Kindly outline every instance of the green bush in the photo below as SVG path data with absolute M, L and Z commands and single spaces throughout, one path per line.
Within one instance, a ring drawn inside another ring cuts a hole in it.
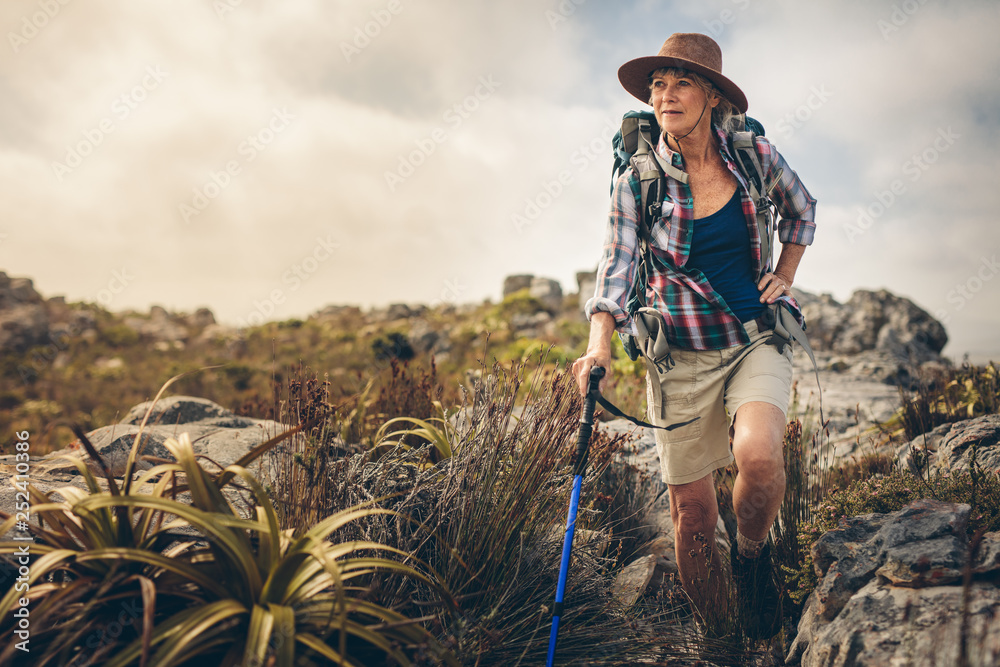
M 113 348 L 123 348 L 133 346 L 139 343 L 140 339 L 139 333 L 132 328 L 124 324 L 114 324 L 100 328 L 99 333 L 100 340 Z
M 530 289 L 524 288 L 505 296 L 501 302 L 494 311 L 496 316 L 509 321 L 512 316 L 517 314 L 528 315 L 539 312 L 545 309 L 541 302 L 530 294 Z

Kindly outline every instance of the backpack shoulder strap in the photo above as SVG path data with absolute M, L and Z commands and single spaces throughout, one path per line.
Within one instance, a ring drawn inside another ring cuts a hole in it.
M 769 269 L 773 255 L 773 234 L 776 218 L 774 205 L 770 198 L 769 194 L 782 175 L 781 169 L 767 182 L 756 148 L 756 136 L 753 132 L 745 130 L 731 133 L 730 137 L 731 145 L 737 167 L 748 183 L 748 190 L 755 207 L 761 248 L 761 271 L 758 277 L 758 282 Z

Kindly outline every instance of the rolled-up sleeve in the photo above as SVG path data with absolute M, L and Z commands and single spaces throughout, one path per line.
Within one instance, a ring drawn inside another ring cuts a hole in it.
M 638 192 L 638 183 L 632 170 L 628 169 L 617 179 L 611 198 L 611 206 L 601 259 L 597 270 L 595 295 L 587 301 L 584 311 L 589 321 L 595 312 L 608 312 L 614 317 L 617 330 L 628 333 L 632 331 L 632 324 L 626 308 L 635 273 L 638 256 L 636 199 Z
M 757 137 L 758 153 L 763 159 L 763 167 L 766 173 L 765 179 L 769 182 L 780 172 L 779 179 L 769 195 L 775 204 L 780 217 L 778 224 L 778 236 L 780 242 L 810 245 L 813 241 L 815 230 L 815 217 L 816 201 L 807 190 L 795 171 L 790 168 L 785 160 L 769 141 L 762 137 Z

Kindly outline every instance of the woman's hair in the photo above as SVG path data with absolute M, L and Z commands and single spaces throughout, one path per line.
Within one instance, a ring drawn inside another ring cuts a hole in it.
M 692 79 L 707 95 L 715 94 L 719 99 L 719 103 L 712 109 L 712 122 L 728 133 L 742 129 L 742 117 L 736 108 L 712 82 L 703 76 L 685 69 L 673 67 L 675 68 L 661 68 L 653 71 L 649 77 L 651 87 L 653 77 L 669 75 L 677 78 L 684 77 Z M 650 105 L 652 105 L 652 95 L 650 95 Z

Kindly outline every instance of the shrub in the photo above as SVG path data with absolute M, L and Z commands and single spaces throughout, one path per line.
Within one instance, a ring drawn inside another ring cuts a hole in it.
M 164 442 L 177 462 L 153 467 L 132 484 L 128 475 L 122 489 L 108 473 L 109 491 L 103 491 L 84 462 L 74 460 L 91 493 L 70 486 L 59 489 L 63 502 L 30 486 L 33 510 L 47 527 L 31 527 L 36 539 L 29 578 L 35 664 L 78 665 L 274 664 L 288 665 L 319 660 L 356 666 L 377 661 L 409 666 L 418 655 L 442 664 L 457 664 L 450 652 L 422 627 L 398 613 L 370 601 L 367 592 L 373 577 L 389 574 L 417 579 L 448 603 L 451 597 L 409 555 L 372 541 L 330 542 L 328 536 L 367 516 L 389 514 L 387 510 L 358 506 L 337 512 L 298 536 L 279 529 L 277 516 L 261 485 L 242 465 L 282 439 L 273 439 L 219 474 L 208 473 L 197 461 L 187 433 Z M 248 518 L 242 518 L 222 489 L 237 477 L 256 502 Z M 0 602 L 0 630 L 11 636 L 11 611 L 21 593 L 12 588 Z M 143 611 L 122 627 L 123 604 Z M 15 554 L 23 542 L 0 543 L 0 553 Z M 11 661 L 16 651 L 12 641 L 0 653 L 0 661 Z M 113 621 L 124 630 L 116 637 L 102 631 Z M 0 534 L 14 528 L 15 518 L 5 515 Z M 77 433 L 94 459 L 100 459 L 81 431 Z M 174 499 L 184 491 L 190 493 L 190 504 Z M 398 561 L 384 557 L 390 553 L 404 558 Z
M 1000 411 L 1000 369 L 992 362 L 983 368 L 965 364 L 942 383 L 923 386 L 910 397 L 900 390 L 902 406 L 897 414 L 886 426 L 897 434 L 902 433 L 906 440 L 911 440 L 941 424 L 952 423 Z
M 448 437 L 452 456 L 440 457 L 437 445 L 365 452 L 329 463 L 325 496 L 307 495 L 315 507 L 341 507 L 376 500 L 377 506 L 397 514 L 369 516 L 334 536 L 337 540 L 369 539 L 410 554 L 440 573 L 442 583 L 456 598 L 458 607 L 431 621 L 429 629 L 465 664 L 493 665 L 540 664 L 545 655 L 572 476 L 571 467 L 582 399 L 569 375 L 555 374 L 544 379 L 541 365 L 529 383 L 523 376 L 523 364 L 506 369 L 497 364 L 481 373 L 486 379 L 447 428 L 439 421 L 427 423 Z M 639 483 L 634 469 L 615 461 L 625 442 L 624 436 L 609 438 L 599 430 L 592 443 L 559 641 L 559 661 L 617 665 L 681 654 L 681 642 L 664 647 L 683 632 L 669 613 L 640 608 L 627 613 L 610 598 L 611 579 L 643 532 L 642 510 L 652 502 L 655 487 Z M 389 575 L 378 582 L 378 602 L 411 616 L 428 609 L 430 594 L 423 581 Z M 286 484 L 275 483 L 277 506 L 301 502 L 305 495 Z M 524 382 L 531 385 L 519 412 L 514 408 Z M 275 450 L 273 457 L 288 457 L 287 450 Z M 609 545 L 620 557 L 606 556 Z

